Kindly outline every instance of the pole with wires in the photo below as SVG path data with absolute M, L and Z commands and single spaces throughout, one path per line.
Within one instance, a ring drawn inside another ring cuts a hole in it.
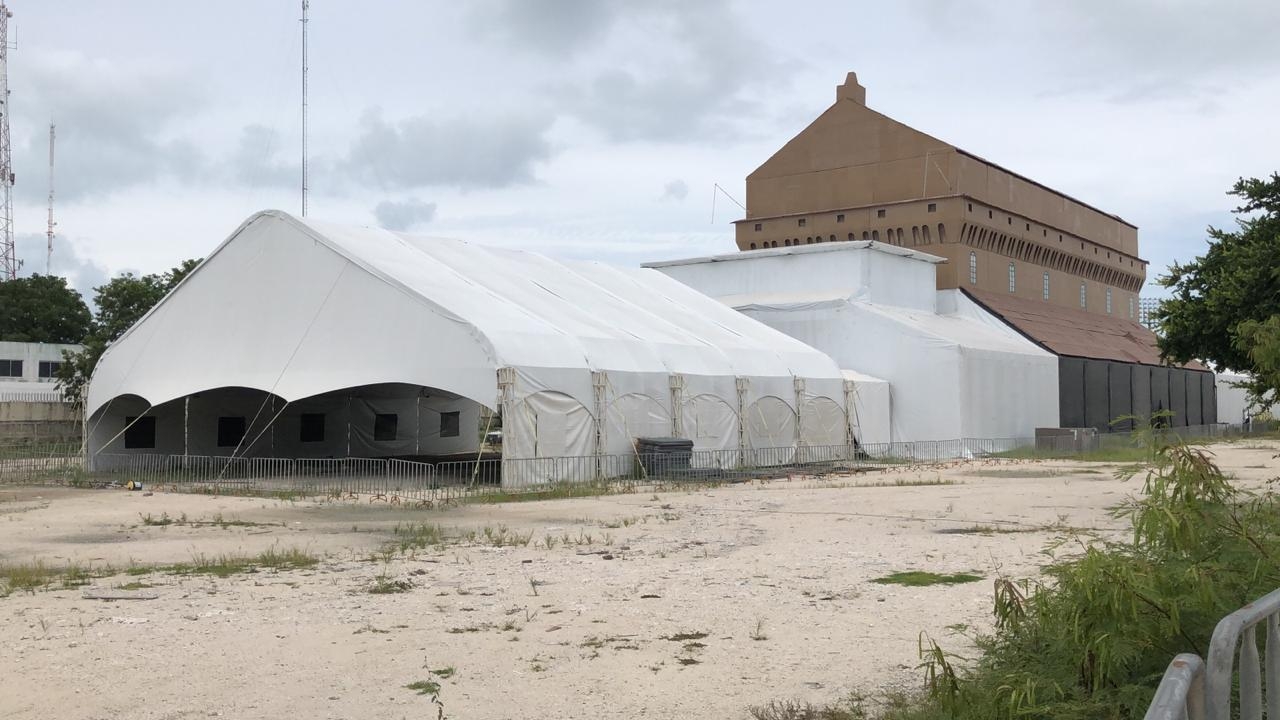
M 301 22 L 302 26 L 302 156 L 301 164 L 302 172 L 301 214 L 305 218 L 307 214 L 308 198 L 308 161 L 307 157 L 308 125 L 308 20 L 309 0 L 302 0 L 301 6 L 302 12 Z
M 49 127 L 49 155 L 48 159 L 49 165 L 49 181 L 47 227 L 47 244 L 46 275 L 51 275 L 51 267 L 55 232 L 54 209 L 54 159 L 55 137 L 55 126 L 52 122 Z

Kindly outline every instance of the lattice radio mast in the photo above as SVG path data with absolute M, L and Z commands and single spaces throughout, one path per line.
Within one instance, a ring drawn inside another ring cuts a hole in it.
M 15 280 L 19 269 L 14 238 L 12 192 L 15 178 L 11 161 L 10 122 L 10 102 L 7 73 L 8 53 L 10 49 L 8 34 L 9 19 L 13 16 L 2 0 L 0 0 L 0 185 L 2 197 L 0 211 L 0 281 Z
M 47 242 L 46 275 L 52 275 L 51 266 L 53 250 L 55 221 L 54 220 L 54 159 L 55 137 L 55 126 L 52 122 L 49 127 L 49 184 L 47 230 Z
M 307 35 L 309 0 L 302 0 L 301 6 L 302 10 L 301 22 L 302 26 L 302 166 L 302 217 L 307 216 L 308 188 L 308 167 L 307 160 L 308 122 L 307 85 L 308 75 L 307 54 L 308 50 L 307 41 Z

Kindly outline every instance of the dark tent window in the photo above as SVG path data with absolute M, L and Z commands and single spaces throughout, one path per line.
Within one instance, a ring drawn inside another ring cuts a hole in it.
M 246 435 L 246 423 L 244 416 L 218 417 L 217 447 L 238 447 Z
M 458 437 L 460 433 L 460 412 L 447 412 L 440 415 L 440 437 Z
M 155 416 L 144 416 L 142 417 L 125 417 L 126 427 L 124 434 L 125 449 L 154 449 L 156 429 Z
M 394 441 L 397 437 L 398 416 L 395 414 L 376 414 L 374 425 L 374 441 Z
M 321 413 L 305 413 L 300 415 L 300 442 L 323 442 L 325 438 L 325 415 Z

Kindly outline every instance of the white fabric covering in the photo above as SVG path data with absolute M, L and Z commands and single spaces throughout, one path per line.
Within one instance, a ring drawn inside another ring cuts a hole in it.
M 885 380 L 846 369 L 843 373 L 846 381 L 847 395 L 846 405 L 851 407 L 850 414 L 850 423 L 855 429 L 856 437 L 861 444 L 866 445 L 886 444 L 892 442 L 892 425 L 890 384 Z
M 563 264 L 532 253 L 295 218 L 274 210 L 252 216 L 178 287 L 105 353 L 88 390 L 89 423 L 106 427 L 90 441 L 96 453 L 121 429 L 116 398 L 134 396 L 142 410 L 214 388 L 247 388 L 272 394 L 291 408 L 340 390 L 385 383 L 442 390 L 445 395 L 503 411 L 506 459 L 629 452 L 634 437 L 684 435 L 700 449 L 739 450 L 742 407 L 758 410 L 750 441 L 796 444 L 797 407 L 806 397 L 825 398 L 844 412 L 843 380 L 836 364 L 826 355 L 738 313 L 654 270 L 613 268 L 596 263 Z M 411 441 L 373 442 L 370 418 L 377 412 L 396 412 L 407 439 L 431 430 L 412 397 L 365 398 L 343 414 L 352 424 L 351 454 L 405 454 Z M 830 424 L 831 407 L 823 406 L 820 422 Z M 462 433 L 476 434 L 473 419 Z
M 890 382 L 892 442 L 978 438 L 1031 437 L 1035 428 L 1058 425 L 1057 358 L 999 322 L 958 291 L 936 291 L 934 265 L 943 259 L 915 251 L 869 242 L 849 242 L 738 253 L 718 257 L 656 263 L 649 266 L 715 297 L 747 315 L 831 355 L 840 365 Z M 874 426 L 860 421 L 863 437 Z M 868 412 L 879 422 L 879 410 Z
M 1248 393 L 1244 388 L 1236 387 L 1235 383 L 1248 381 L 1250 377 L 1242 374 L 1230 372 L 1223 372 L 1215 375 L 1217 410 L 1217 420 L 1221 423 L 1242 423 L 1249 419 L 1249 406 Z M 1261 411 L 1254 409 L 1255 415 Z

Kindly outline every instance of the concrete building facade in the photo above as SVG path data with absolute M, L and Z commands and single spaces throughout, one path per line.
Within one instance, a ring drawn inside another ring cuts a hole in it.
M 743 250 L 854 240 L 873 240 L 924 251 L 948 259 L 937 274 L 937 289 L 970 288 L 1004 293 L 1088 312 L 1136 320 L 1138 293 L 1145 280 L 1148 264 L 1138 256 L 1137 228 L 1130 223 L 867 108 L 865 90 L 851 72 L 837 90 L 835 103 L 746 178 L 746 217 L 736 223 L 736 245 Z
M 936 269 L 938 291 L 958 289 L 986 311 L 1059 359 L 1059 424 L 1066 427 L 1091 426 L 1103 431 L 1133 427 L 1117 418 L 1171 412 L 1173 426 L 1216 423 L 1216 392 L 1212 374 L 1196 363 L 1171 368 L 1162 361 L 1154 334 L 1140 323 L 1139 292 L 1146 279 L 1147 263 L 1139 257 L 1137 228 L 1129 222 L 867 108 L 865 89 L 850 72 L 831 106 L 746 178 L 746 217 L 735 224 L 737 249 L 744 251 L 866 240 L 923 251 L 947 260 Z
M 82 346 L 53 344 L 0 341 L 0 445 L 79 441 L 81 432 L 80 412 L 78 407 L 64 401 L 56 385 L 56 374 L 63 360 L 62 351 L 79 351 Z

